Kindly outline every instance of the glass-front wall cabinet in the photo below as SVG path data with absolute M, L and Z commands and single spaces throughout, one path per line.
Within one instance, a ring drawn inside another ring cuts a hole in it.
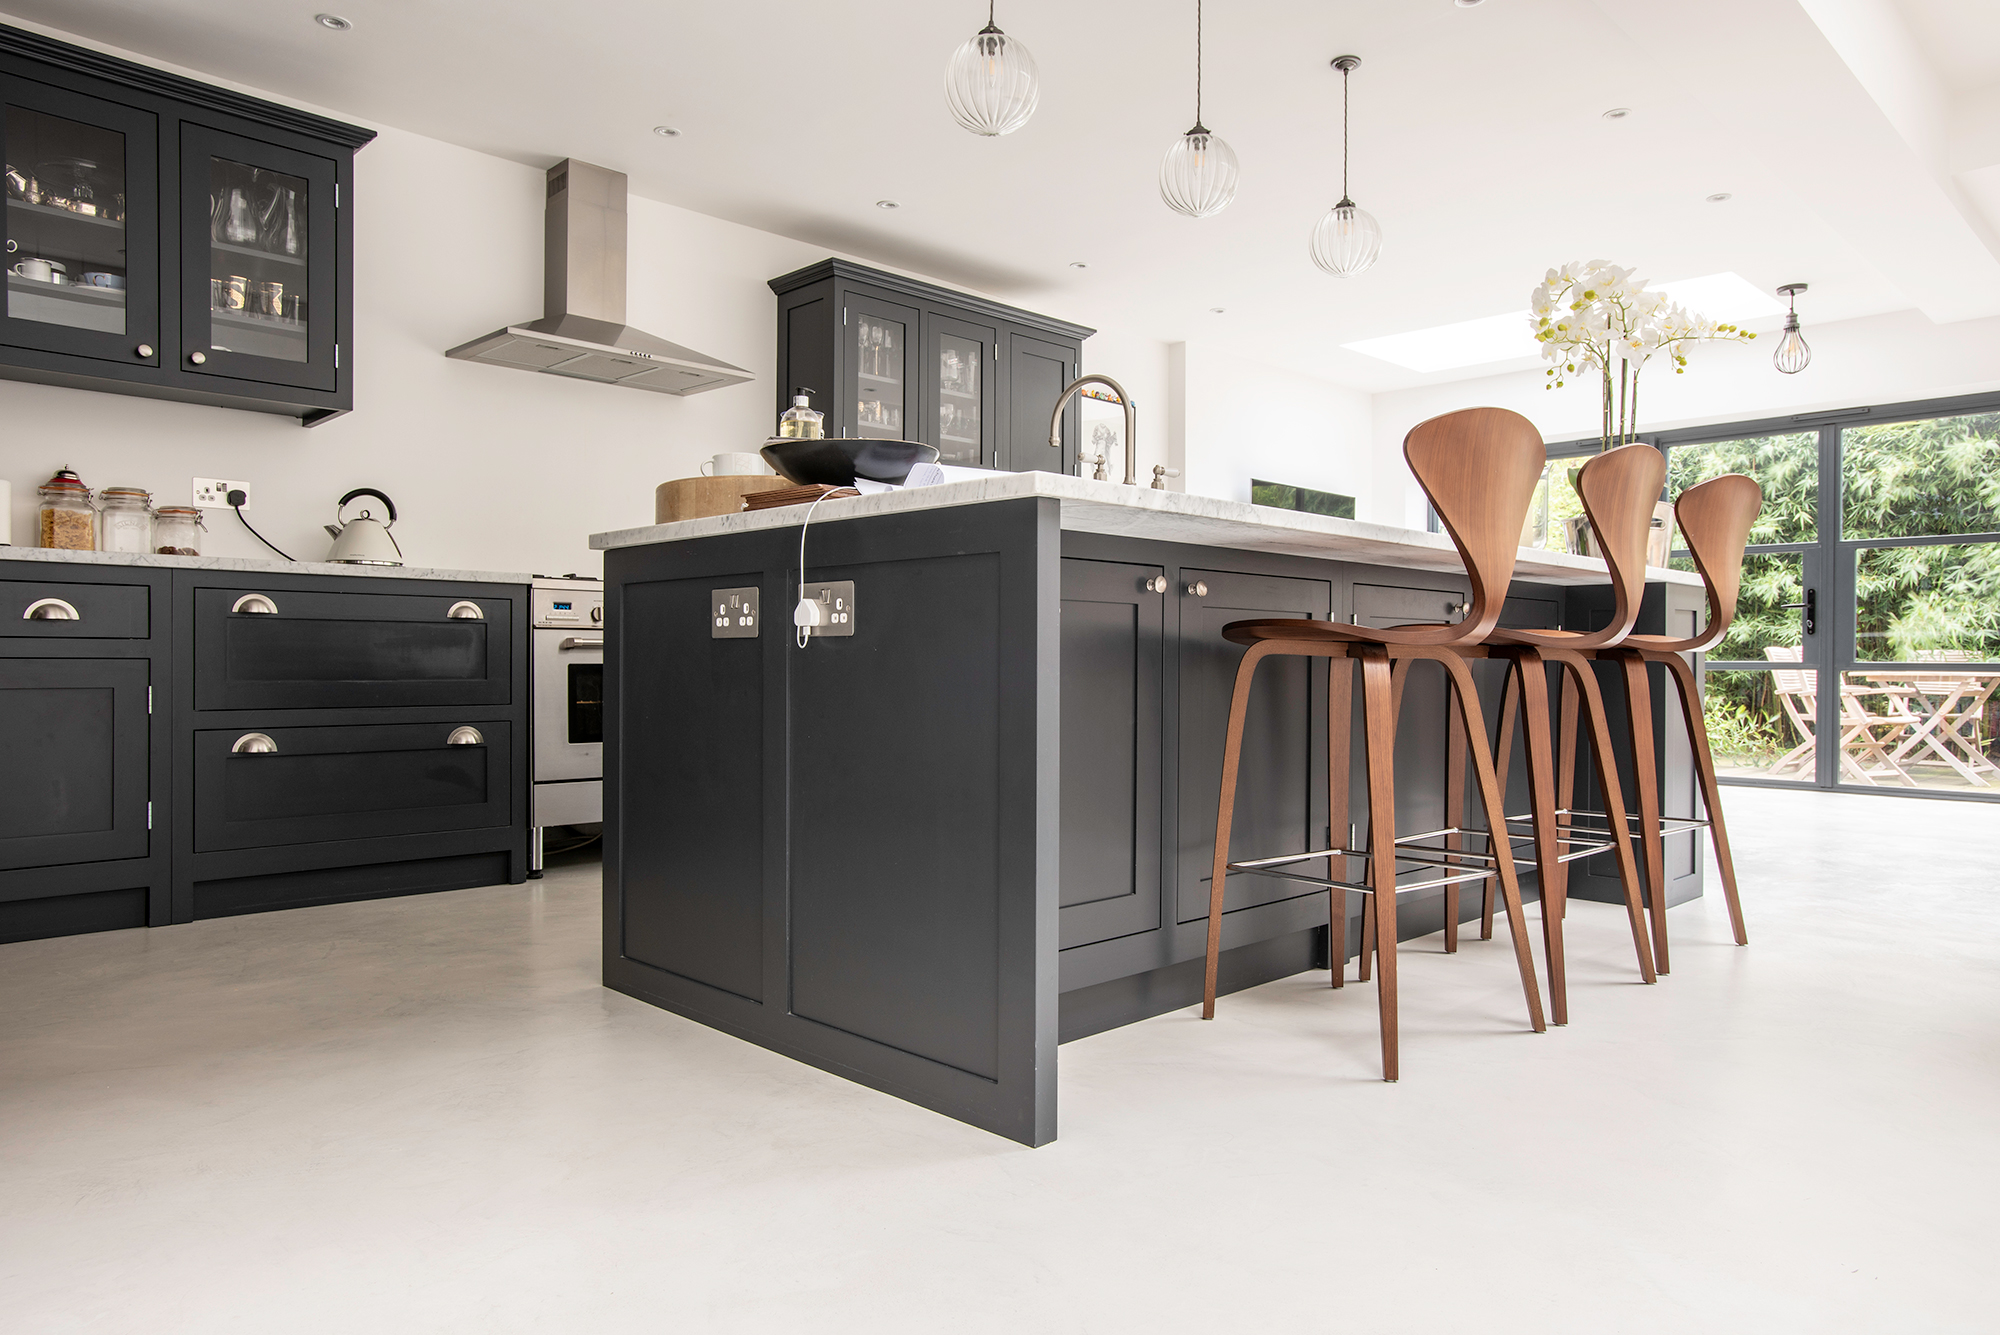
M 851 385 L 855 436 L 902 440 L 912 424 L 906 419 L 915 405 L 910 391 L 912 363 L 910 356 L 911 335 L 917 324 L 917 312 L 884 303 L 853 301 L 849 311 Z
M 931 364 L 935 399 L 932 414 L 936 423 L 935 443 L 945 464 L 974 466 L 991 465 L 991 374 L 997 342 L 997 330 L 932 315 L 927 317 L 927 358 Z
M 211 348 L 298 362 L 306 362 L 310 316 L 308 182 L 302 178 L 212 156 L 210 166 L 210 268 L 208 276 Z
M 146 360 L 154 350 L 137 348 L 156 340 L 157 310 L 153 190 L 154 118 L 128 108 L 90 103 L 62 90 L 22 81 L 8 84 L 0 121 L 5 147 L 6 342 L 14 345 L 99 357 Z

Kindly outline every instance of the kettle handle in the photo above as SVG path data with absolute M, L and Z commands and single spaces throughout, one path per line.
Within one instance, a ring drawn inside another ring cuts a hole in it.
M 376 489 L 363 487 L 355 489 L 341 497 L 336 510 L 336 521 L 339 521 L 340 513 L 348 503 L 359 497 L 368 496 L 381 500 L 388 509 L 388 523 L 385 527 L 391 526 L 396 522 L 397 514 L 393 501 L 384 493 Z

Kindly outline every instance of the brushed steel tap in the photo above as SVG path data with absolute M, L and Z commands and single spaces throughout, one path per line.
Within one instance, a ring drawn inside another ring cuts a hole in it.
M 1134 405 L 1128 394 L 1116 381 L 1105 375 L 1093 373 L 1079 377 L 1061 392 L 1052 412 L 1049 443 L 1052 448 L 1061 449 L 1061 417 L 1068 403 L 1084 386 L 1094 383 L 1103 385 L 1115 394 L 1124 411 L 1125 423 L 1124 441 L 1125 485 L 1136 486 L 1136 417 Z M 1079 457 L 1079 465 L 1087 460 L 1096 463 L 1095 480 L 1109 480 L 1105 468 L 1105 457 L 1101 455 Z

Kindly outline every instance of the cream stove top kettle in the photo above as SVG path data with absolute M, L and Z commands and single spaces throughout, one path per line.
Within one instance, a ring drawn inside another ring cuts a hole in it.
M 392 500 L 381 491 L 371 488 L 356 488 L 342 497 L 336 508 L 336 523 L 324 526 L 333 542 L 326 560 L 331 563 L 402 566 L 403 556 L 390 530 L 398 517 Z M 342 521 L 340 516 L 349 503 L 362 496 L 378 498 L 387 509 L 387 522 L 376 519 L 370 510 L 364 508 L 355 518 Z

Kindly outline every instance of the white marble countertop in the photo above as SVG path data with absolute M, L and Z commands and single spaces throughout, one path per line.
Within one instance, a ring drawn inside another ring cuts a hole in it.
M 1064 530 L 1453 573 L 1464 569 L 1448 536 L 1207 497 L 1039 472 L 1024 472 L 827 501 L 819 505 L 813 523 L 832 523 L 872 516 L 1036 496 L 1057 498 Z M 591 548 L 604 550 L 795 526 L 805 517 L 807 506 L 798 505 L 593 534 Z M 1561 585 L 1604 583 L 1607 569 L 1601 560 L 1523 547 L 1517 559 L 1514 577 Z M 1647 572 L 1650 580 L 1701 586 L 1697 574 L 1653 568 Z
M 391 567 L 352 565 L 323 562 L 290 562 L 214 556 L 177 556 L 148 553 L 92 552 L 0 545 L 0 560 L 103 566 L 237 572 L 256 575 L 283 574 L 326 575 L 487 583 L 528 584 L 534 576 L 523 573 L 451 570 L 409 566 Z

